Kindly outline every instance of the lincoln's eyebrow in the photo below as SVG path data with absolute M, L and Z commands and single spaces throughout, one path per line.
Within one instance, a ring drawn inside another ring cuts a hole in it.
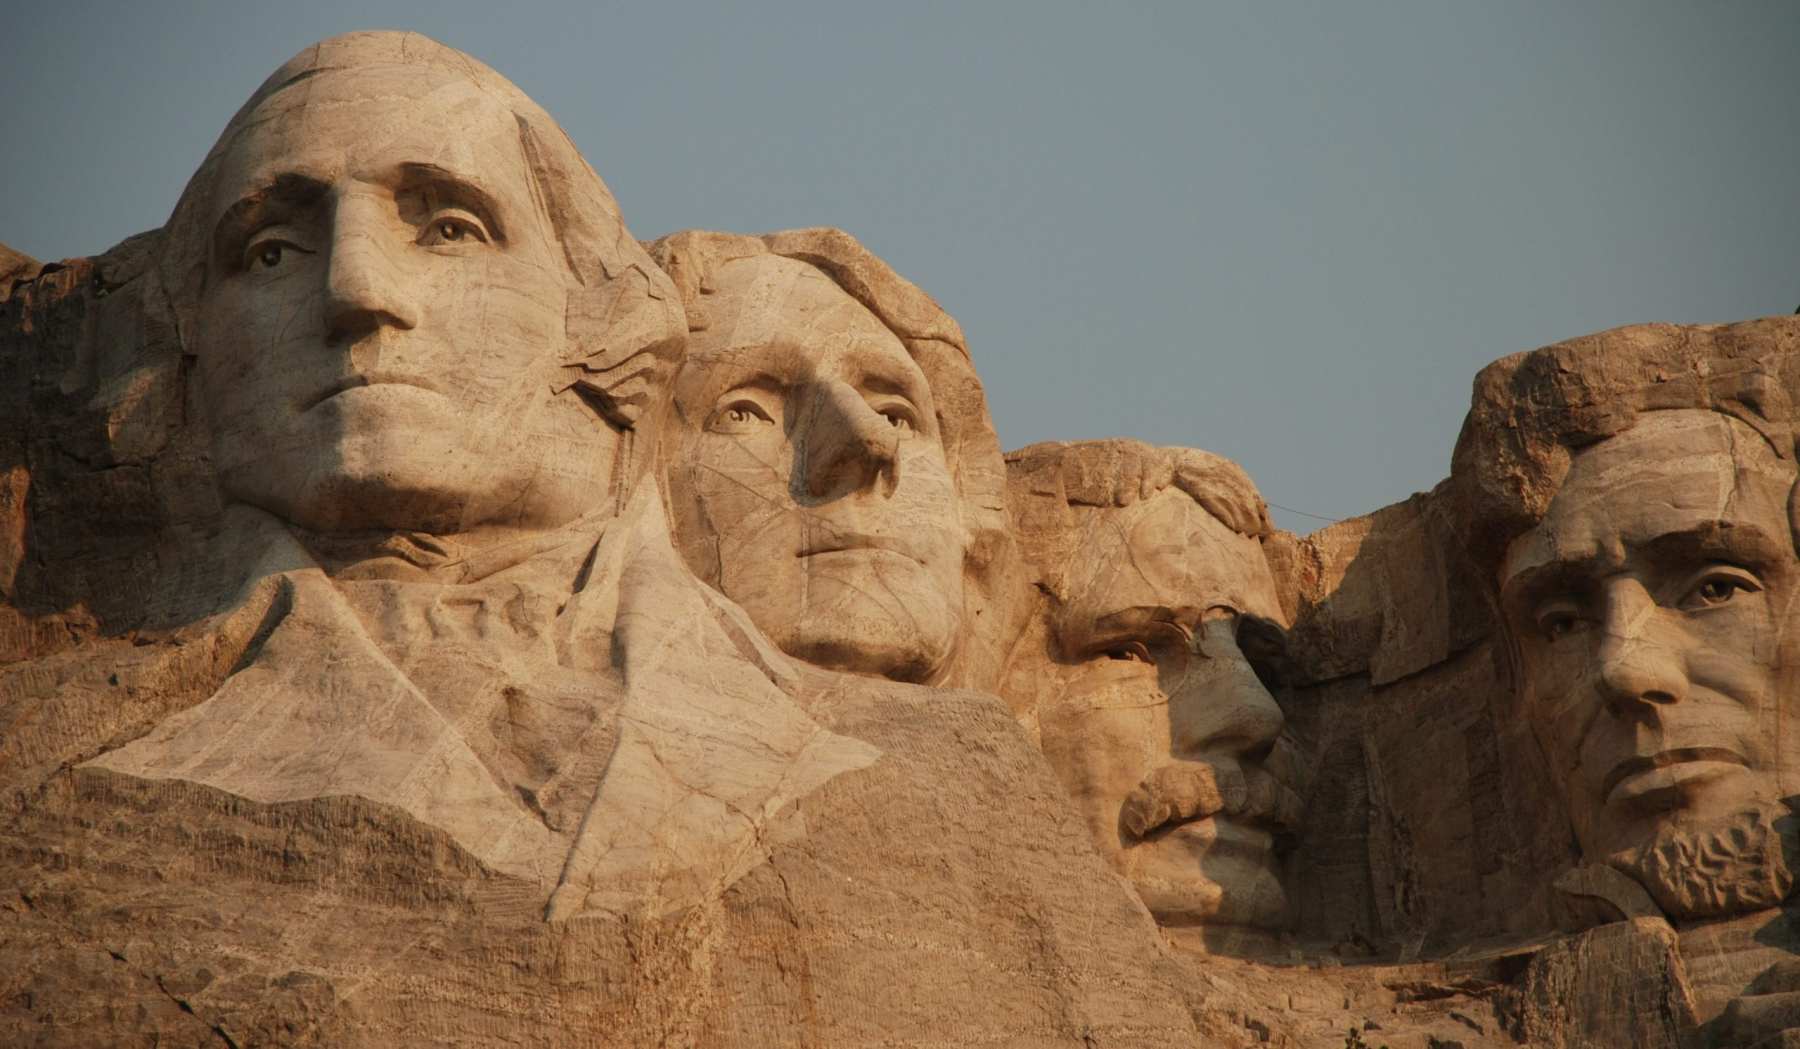
M 1660 535 L 1641 545 L 1643 554 L 1654 561 L 1687 560 L 1727 561 L 1747 567 L 1762 568 L 1794 555 L 1791 541 L 1778 538 L 1749 523 L 1720 521 Z

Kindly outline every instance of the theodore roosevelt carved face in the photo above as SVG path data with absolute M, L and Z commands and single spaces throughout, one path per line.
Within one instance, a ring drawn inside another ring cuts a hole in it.
M 314 530 L 413 529 L 444 534 L 491 524 L 540 528 L 570 520 L 596 501 L 611 477 L 617 437 L 577 396 L 559 397 L 570 278 L 553 219 L 536 187 L 520 119 L 490 86 L 434 65 L 381 61 L 332 65 L 271 92 L 226 132 L 201 190 L 204 277 L 189 335 L 221 485 L 227 495 Z
M 1098 846 L 1131 881 L 1153 914 L 1165 925 L 1280 929 L 1289 919 L 1276 840 L 1299 818 L 1293 749 L 1283 736 L 1284 716 L 1268 687 L 1283 645 L 1285 620 L 1259 537 L 1267 530 L 1266 514 L 1247 478 L 1234 465 L 1204 453 L 1110 441 L 1030 447 L 1008 457 L 1014 493 L 1040 506 L 1023 511 L 1022 547 L 1052 598 L 1049 641 L 1058 689 L 1038 700 L 1036 714 L 1043 750 L 1086 820 Z
M 929 681 L 952 655 L 962 618 L 966 536 L 931 385 L 901 340 L 878 317 L 820 270 L 795 258 L 758 254 L 725 261 L 708 278 L 705 328 L 691 334 L 688 360 L 676 383 L 670 495 L 677 545 L 699 574 L 742 607 L 779 648 L 822 666 L 907 680 Z
M 1665 909 L 1677 917 L 1696 917 L 1773 904 L 1785 895 L 1788 881 L 1771 824 L 1783 811 L 1782 769 L 1792 765 L 1793 741 L 1782 738 L 1783 641 L 1792 621 L 1800 575 L 1788 510 L 1796 472 L 1756 430 L 1724 414 L 1700 409 L 1647 412 L 1623 432 L 1576 452 L 1540 523 L 1511 543 L 1498 570 L 1502 609 L 1520 661 L 1523 709 L 1559 781 L 1578 840 L 1589 860 L 1609 860 L 1638 874 Z

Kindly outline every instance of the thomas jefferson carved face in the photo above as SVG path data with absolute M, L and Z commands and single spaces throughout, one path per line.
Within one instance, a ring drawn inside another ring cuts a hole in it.
M 708 326 L 691 337 L 688 361 L 676 383 L 677 445 L 672 451 L 671 498 L 678 547 L 698 574 L 739 604 L 778 646 L 796 657 L 828 667 L 906 680 L 928 681 L 952 655 L 961 619 L 965 532 L 929 383 L 902 343 L 880 320 L 816 268 L 782 256 L 762 255 L 728 261 L 714 273 L 706 301 Z
M 551 398 L 562 350 L 568 277 L 528 169 L 518 122 L 503 104 L 467 80 L 426 66 L 370 65 L 312 75 L 267 98 L 223 154 L 212 197 L 212 235 L 193 348 L 225 493 L 314 530 L 412 529 L 447 534 L 489 523 L 541 528 L 573 519 L 606 487 L 616 443 L 614 434 L 573 396 Z
M 1590 860 L 1610 860 L 1643 876 L 1654 897 L 1675 916 L 1691 917 L 1771 904 L 1786 892 L 1770 821 L 1785 793 L 1779 777 L 1794 761 L 1781 729 L 1783 639 L 1792 617 L 1799 574 L 1787 507 L 1795 472 L 1750 428 L 1717 412 L 1686 410 L 1651 412 L 1625 432 L 1579 452 L 1540 525 L 1511 543 L 1500 571 L 1503 610 L 1522 663 L 1524 708 L 1562 786 L 1579 843 Z
M 1260 542 L 1232 531 L 1180 490 L 1170 487 L 1135 505 L 1087 511 L 1083 537 L 1066 572 L 1067 599 L 1055 618 L 1055 642 L 1063 661 L 1064 691 L 1039 707 L 1042 748 L 1082 812 L 1100 849 L 1129 878 L 1152 913 L 1167 926 L 1284 927 L 1289 911 L 1278 873 L 1275 836 L 1298 819 L 1292 750 L 1280 736 L 1285 718 L 1258 673 L 1280 652 L 1284 619 Z

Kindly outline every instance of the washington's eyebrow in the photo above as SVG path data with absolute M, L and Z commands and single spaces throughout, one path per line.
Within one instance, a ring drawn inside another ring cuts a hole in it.
M 1143 636 L 1154 629 L 1178 628 L 1179 615 L 1176 609 L 1158 605 L 1135 605 L 1113 610 L 1084 622 L 1071 623 L 1062 631 L 1064 647 L 1073 652 L 1081 652 L 1106 643 Z
M 397 166 L 399 186 L 411 189 L 426 189 L 448 197 L 452 203 L 477 212 L 489 227 L 489 232 L 497 239 L 502 241 L 506 239 L 502 217 L 504 209 L 494 193 L 482 186 L 477 178 L 429 162 L 403 162 Z
M 246 192 L 222 213 L 214 228 L 214 247 L 222 259 L 232 255 L 233 242 L 262 224 L 271 211 L 310 207 L 324 197 L 328 188 L 324 181 L 299 173 L 289 172 L 277 175 Z

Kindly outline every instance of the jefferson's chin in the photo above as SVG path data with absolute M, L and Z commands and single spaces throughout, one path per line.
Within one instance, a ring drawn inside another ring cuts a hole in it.
M 921 565 L 886 552 L 860 551 L 826 556 L 837 562 L 828 571 L 812 570 L 781 604 L 740 601 L 782 650 L 806 662 L 834 669 L 913 682 L 929 682 L 945 666 L 954 647 L 960 611 L 941 595 Z M 856 571 L 843 562 L 871 555 L 881 560 L 878 570 Z

